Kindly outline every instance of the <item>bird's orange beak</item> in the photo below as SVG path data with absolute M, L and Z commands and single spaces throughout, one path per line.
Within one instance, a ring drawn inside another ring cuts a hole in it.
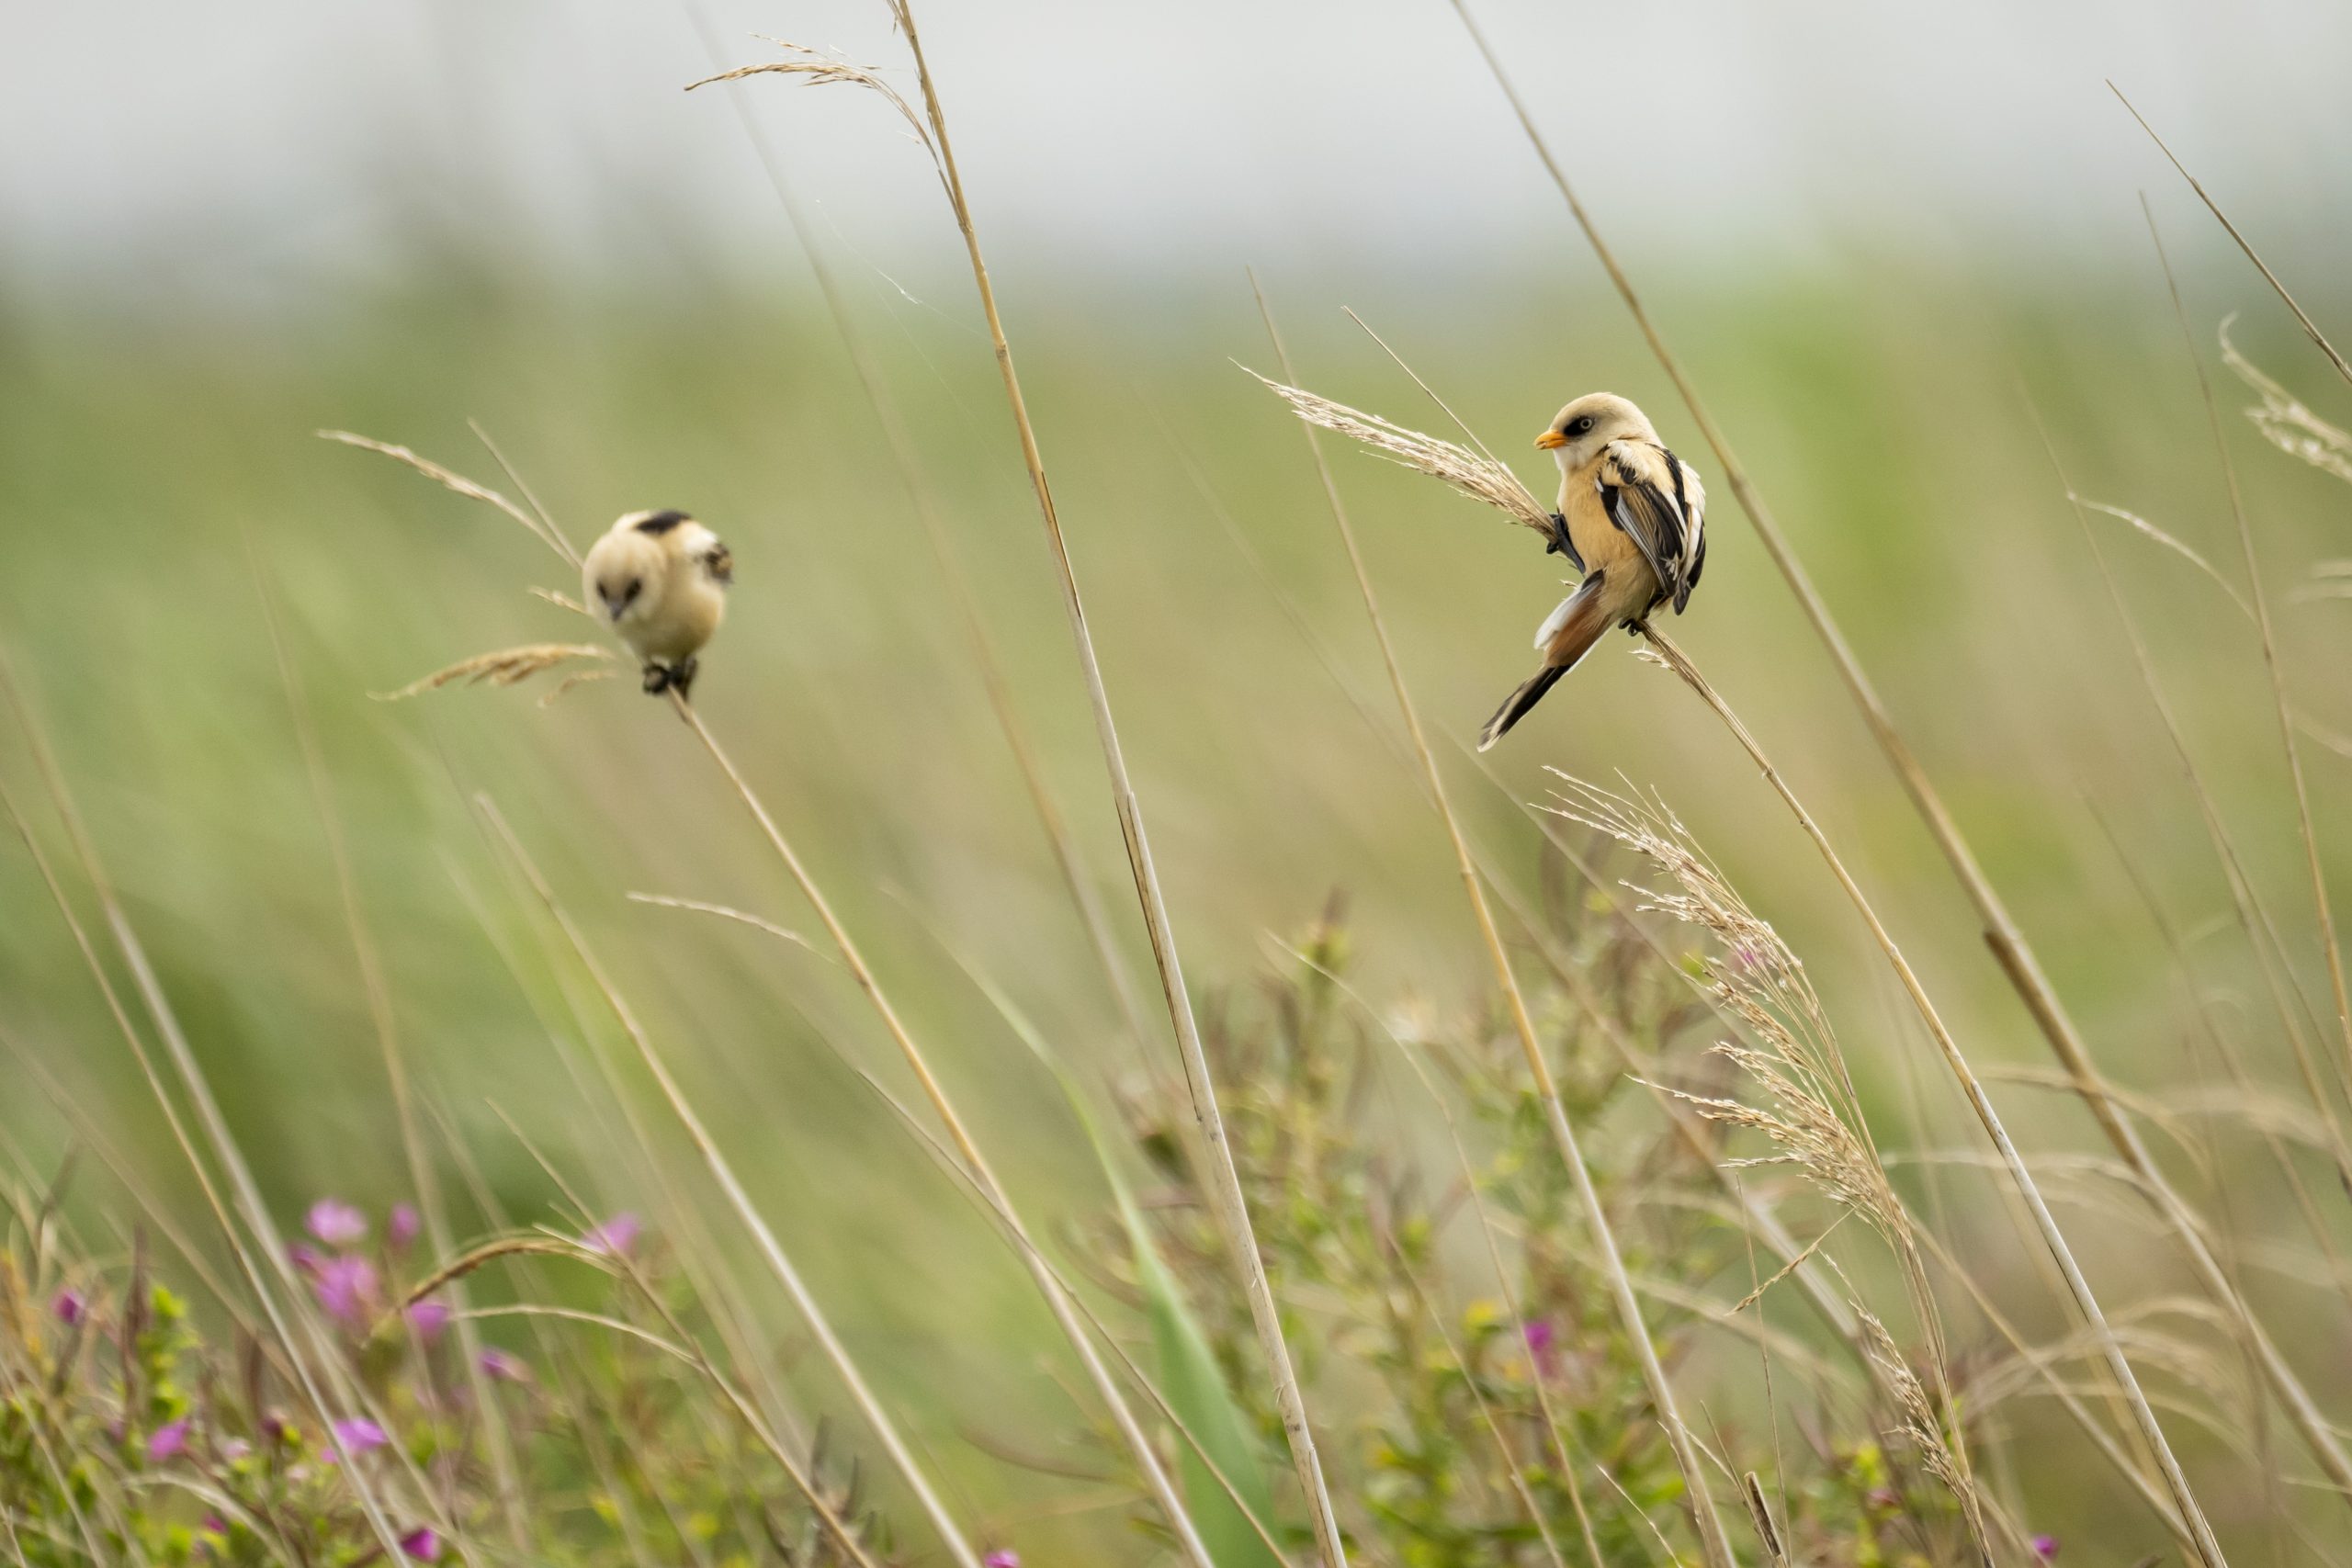
M 1564 446 L 1568 444 L 1567 437 L 1555 428 L 1548 428 L 1535 438 L 1534 445 L 1537 448 L 1549 450 Z

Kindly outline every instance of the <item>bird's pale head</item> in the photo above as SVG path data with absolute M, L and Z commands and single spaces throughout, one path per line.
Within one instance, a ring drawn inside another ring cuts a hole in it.
M 1572 471 L 1591 461 L 1609 442 L 1630 439 L 1656 444 L 1657 436 L 1649 421 L 1631 400 L 1612 393 L 1596 392 L 1578 397 L 1565 406 L 1534 442 L 1536 447 L 1552 451 L 1563 471 Z
M 622 627 L 656 613 L 664 595 L 681 535 L 687 529 L 708 533 L 685 513 L 676 511 L 637 512 L 622 516 L 589 552 L 583 563 L 583 580 L 592 607 L 611 624 Z

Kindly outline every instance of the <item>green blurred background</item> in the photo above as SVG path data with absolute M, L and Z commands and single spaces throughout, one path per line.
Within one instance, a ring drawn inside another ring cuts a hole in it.
M 518 1213 L 552 1195 L 502 1111 L 613 1206 L 648 1207 L 606 1115 L 567 1075 L 586 998 L 567 994 L 468 798 L 482 792 L 513 821 L 922 1431 L 1023 1411 L 1067 1424 L 1034 1371 L 1049 1330 L 1011 1262 L 844 1061 L 905 1077 L 840 965 L 703 917 L 628 904 L 629 890 L 714 900 L 814 931 L 736 801 L 668 713 L 625 681 L 539 706 L 535 689 L 370 698 L 465 654 L 582 635 L 526 588 L 578 590 L 508 521 L 366 453 L 315 439 L 337 427 L 413 448 L 510 489 L 469 429 L 476 420 L 575 541 L 628 509 L 679 505 L 709 521 L 740 563 L 697 696 L 1040 1211 L 1063 1221 L 1100 1201 L 1050 1086 L 958 969 L 951 947 L 1002 983 L 1070 1056 L 1113 1082 L 1172 1066 L 1168 1041 L 1128 1038 L 984 694 L 955 601 L 776 201 L 726 104 L 735 90 L 814 210 L 1133 970 L 1149 973 L 1068 633 L 956 244 L 918 156 L 871 101 L 771 84 L 673 90 L 710 67 L 691 15 L 379 6 L 338 32 L 262 4 L 243 30 L 134 38 L 54 15 L 10 70 L 16 240 L 0 254 L 0 639 L 272 1201 L 289 1219 L 312 1195 L 384 1202 L 406 1192 L 382 1068 L 264 603 L 274 606 L 396 1007 L 401 1037 L 435 1110 Z M 2265 8 L 2242 38 L 2194 45 L 2168 12 L 2070 18 L 2035 59 L 2004 56 L 2000 9 L 1971 23 L 1866 21 L 1815 6 L 1787 35 L 1684 17 L 1631 21 L 1635 55 L 1687 61 L 1690 113 L 1605 74 L 1588 19 L 1503 8 L 1491 19 L 1539 91 L 1576 79 L 1589 94 L 1544 95 L 1574 176 L 2102 1058 L 2125 1083 L 2192 1096 L 2186 987 L 2217 998 L 2248 1058 L 2289 1082 L 2224 889 L 2039 430 L 2084 494 L 2144 513 L 2237 577 L 2222 479 L 2136 191 L 2144 185 L 2183 277 L 2197 355 L 2215 378 L 2297 699 L 2324 732 L 2352 732 L 2345 606 L 2312 574 L 2345 548 L 2352 493 L 2260 442 L 2214 331 L 2342 423 L 2347 393 L 2098 82 L 2139 72 L 2143 103 L 2324 324 L 2351 317 L 2342 104 L 2241 95 L 2275 67 L 2290 84 L 2345 30 L 2315 7 Z M 1296 423 L 1235 366 L 1272 369 L 1244 265 L 1259 265 L 1304 379 L 1424 429 L 1442 418 L 1339 310 L 1354 309 L 1547 495 L 1551 475 L 1527 441 L 1567 396 L 1602 386 L 1634 397 L 1714 485 L 1705 587 L 1676 631 L 1812 805 L 1986 1065 L 2040 1066 L 2038 1038 L 1714 465 L 1441 7 L 1219 9 L 1131 24 L 1045 4 L 1013 23 L 938 17 L 933 50 L 1189 968 L 1214 1005 L 1242 991 L 1284 934 L 1342 889 L 1360 953 L 1359 983 L 1377 999 L 1473 1006 L 1487 982 L 1444 842 L 1398 750 L 1401 736 Z M 1524 670 L 1557 562 L 1495 515 L 1337 443 L 1330 450 L 1407 668 L 1482 852 L 1504 877 L 1534 887 L 1547 767 L 1658 790 L 1806 958 L 1869 1078 L 1892 1143 L 1974 1145 L 1898 996 L 1808 847 L 1703 708 L 1616 638 L 1486 761 L 1459 748 Z M 2287 783 L 2250 626 L 2177 557 L 2093 518 L 2307 988 L 2324 990 Z M 198 1213 L 162 1126 L 31 861 L 0 852 L 0 1032 L 45 1066 L 166 1202 Z M 728 62 L 760 57 L 752 29 L 897 59 L 873 16 L 733 6 L 705 17 Z M 2344 1393 L 2352 1334 L 2290 1270 L 2256 1278 L 2306 1375 Z M 19 1171 L 51 1169 L 70 1134 L 13 1054 L 0 1060 L 0 1124 Z M 2118 1293 L 2161 1292 L 2171 1260 L 2108 1210 L 2075 1215 L 2087 1262 Z M 2308 742 L 2314 809 L 2332 874 L 2352 872 L 2351 762 Z M 61 865 L 71 860 L 12 720 L 0 777 Z M 2086 1135 L 2081 1118 L 2040 1089 L 1999 1097 L 2037 1148 Z M 1959 1221 L 1991 1269 L 2024 1268 L 1989 1206 Z M 2272 1178 L 2249 1159 L 2224 1176 L 2257 1232 Z M 2196 961 L 2179 973 L 2135 877 Z

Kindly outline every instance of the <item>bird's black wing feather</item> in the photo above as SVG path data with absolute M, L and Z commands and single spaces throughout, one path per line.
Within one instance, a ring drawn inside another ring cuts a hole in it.
M 1673 600 L 1678 612 L 1687 602 L 1703 555 L 1703 540 L 1685 512 L 1681 465 L 1668 451 L 1653 447 L 1664 459 L 1668 485 L 1663 487 L 1645 475 L 1621 452 L 1611 449 L 1600 466 L 1596 480 L 1603 506 L 1616 526 L 1629 537 L 1649 565 L 1659 584 L 1658 602 Z

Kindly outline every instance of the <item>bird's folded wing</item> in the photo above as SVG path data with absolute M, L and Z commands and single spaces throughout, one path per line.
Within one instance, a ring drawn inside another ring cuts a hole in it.
M 1618 441 L 1608 444 L 1595 480 L 1604 507 L 1615 525 L 1631 539 L 1657 577 L 1663 593 L 1680 610 L 1686 603 L 1704 556 L 1700 513 L 1690 508 L 1696 478 L 1664 448 L 1645 442 Z

